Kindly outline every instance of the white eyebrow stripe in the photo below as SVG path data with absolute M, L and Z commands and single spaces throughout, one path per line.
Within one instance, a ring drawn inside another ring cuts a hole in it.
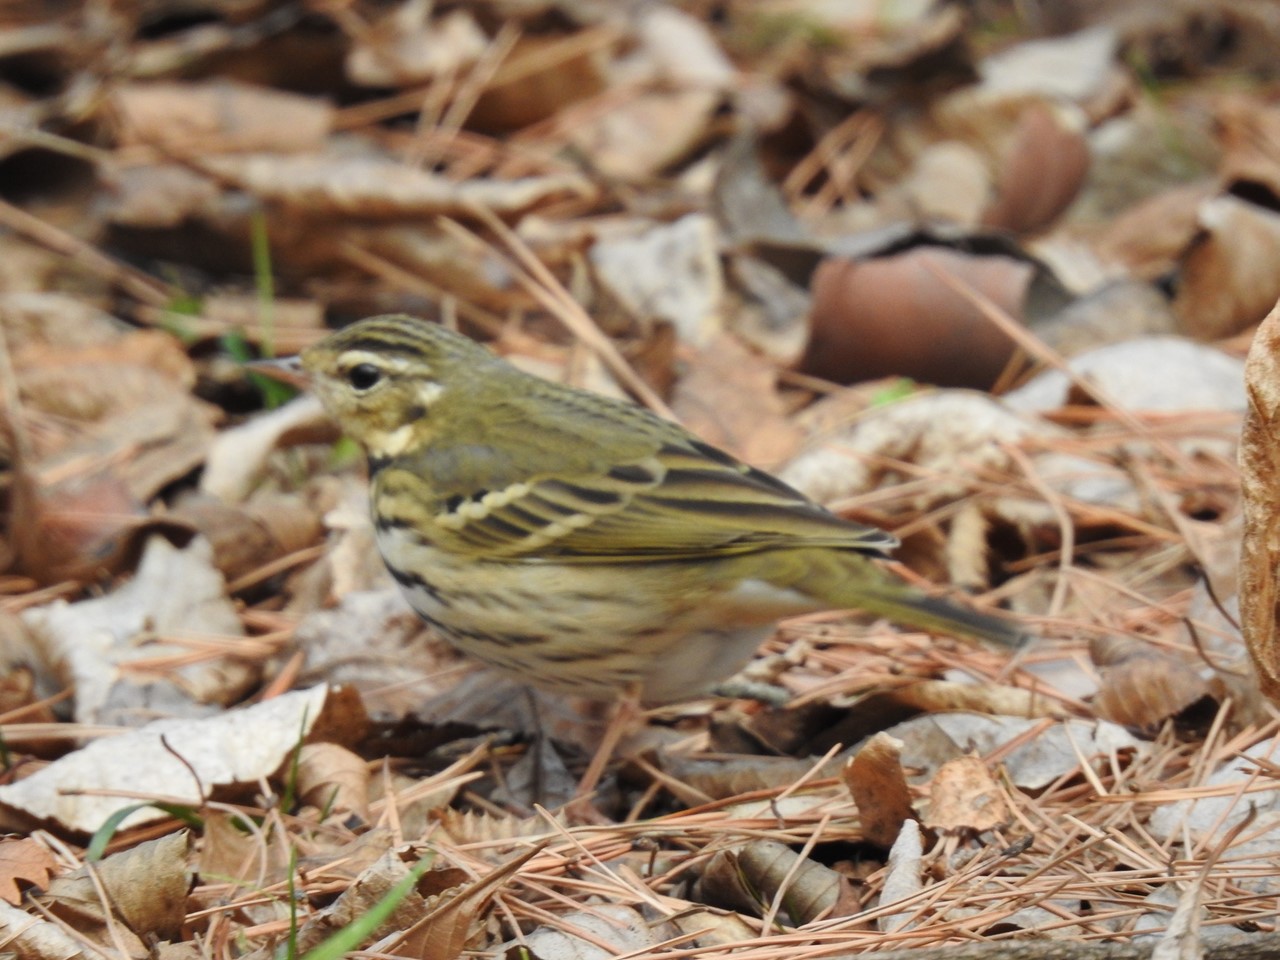
M 408 370 L 412 363 L 404 357 L 392 356 L 365 350 L 351 349 L 343 352 L 339 358 L 339 366 L 345 369 L 349 369 L 363 363 L 368 363 L 379 368 L 399 373 Z

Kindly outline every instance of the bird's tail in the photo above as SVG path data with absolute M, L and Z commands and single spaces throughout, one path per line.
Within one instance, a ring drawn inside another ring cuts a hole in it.
M 887 618 L 902 625 L 934 633 L 984 641 L 1006 647 L 1020 647 L 1032 636 L 1013 618 L 979 612 L 941 598 L 929 596 L 901 581 L 872 558 L 859 553 L 828 550 L 794 551 L 790 572 L 784 575 L 787 585 L 800 590 L 834 609 L 856 609 Z

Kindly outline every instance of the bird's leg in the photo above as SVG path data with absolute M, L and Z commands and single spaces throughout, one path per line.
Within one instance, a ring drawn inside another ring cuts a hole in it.
M 640 699 L 640 683 L 632 683 L 620 694 L 613 707 L 610 718 L 605 728 L 599 745 L 577 787 L 575 797 L 579 799 L 587 796 L 595 790 L 623 735 L 641 714 Z

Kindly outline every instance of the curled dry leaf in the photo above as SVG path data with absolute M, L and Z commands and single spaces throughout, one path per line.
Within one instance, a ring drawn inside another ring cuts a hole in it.
M 900 254 L 862 261 L 837 258 L 826 259 L 813 274 L 810 344 L 800 369 L 842 384 L 895 374 L 942 386 L 992 387 L 1015 353 L 1015 343 L 970 301 L 941 278 L 938 273 L 950 275 L 981 293 L 1014 318 L 1024 317 L 1024 301 L 1035 270 L 1030 264 L 1005 257 L 979 256 L 923 246 Z
M 1239 454 L 1243 512 L 1243 525 L 1239 580 L 1240 619 L 1243 636 L 1256 666 L 1262 691 L 1272 701 L 1280 704 L 1280 637 L 1277 632 L 1277 571 L 1280 567 L 1280 306 L 1271 312 L 1256 333 L 1245 364 L 1245 384 L 1248 403 L 1243 424 Z
M 930 783 L 930 801 L 924 823 L 928 828 L 944 833 L 980 833 L 998 828 L 1008 823 L 1012 815 L 1002 791 L 981 759 L 974 756 L 965 756 L 946 762 L 940 767 Z
M 871 737 L 843 769 L 842 777 L 857 806 L 863 834 L 869 842 L 885 848 L 892 847 L 904 823 L 916 816 L 901 760 L 902 741 L 881 731 Z
M 668 929 L 667 924 L 652 922 L 633 906 L 614 903 L 594 904 L 589 911 L 572 911 L 538 927 L 518 940 L 499 946 L 493 954 L 498 957 L 518 956 L 524 954 L 534 957 L 558 960 L 600 960 L 604 957 L 636 954 L 653 956 L 657 953 L 652 950 L 676 932 Z
M 1103 671 L 1103 683 L 1094 700 L 1094 707 L 1098 716 L 1134 728 L 1148 730 L 1156 727 L 1166 719 L 1177 716 L 1207 697 L 1213 697 L 1214 691 L 1198 669 L 1183 658 L 1139 640 L 1122 636 L 1106 635 L 1095 638 L 1090 645 L 1091 658 Z
M 892 701 L 924 711 L 968 711 L 998 715 L 1025 717 L 1063 716 L 1065 712 L 1058 703 L 1032 690 L 993 683 L 969 683 L 939 680 L 923 680 L 894 689 Z
M 1095 245 L 1096 252 L 1103 261 L 1118 264 L 1126 268 L 1136 279 L 1154 282 L 1170 273 L 1199 231 L 1199 212 L 1203 204 L 1213 196 L 1218 188 L 1216 182 L 1207 179 L 1194 184 L 1162 191 L 1123 210 L 1108 223 Z
M 983 213 L 985 226 L 1020 233 L 1034 233 L 1049 227 L 1077 196 L 1090 166 L 1090 156 L 1083 130 L 1083 118 L 1079 112 L 1056 109 L 1046 102 L 1032 102 L 1022 113 L 1006 148 L 997 183 L 997 198 Z
M 113 946 L 112 934 L 108 927 L 114 921 L 121 921 L 139 938 L 173 939 L 181 929 L 186 912 L 186 897 L 193 880 L 188 860 L 193 844 L 191 833 L 184 830 L 141 844 L 108 857 L 98 864 L 83 867 L 55 879 L 38 899 L 46 908 L 102 947 Z
M 297 762 L 297 792 L 303 801 L 323 811 L 341 814 L 353 813 L 366 822 L 369 818 L 369 772 L 365 760 L 351 751 L 335 743 L 306 743 L 299 752 Z
M 1207 341 L 1231 336 L 1262 320 L 1280 295 L 1280 214 L 1230 195 L 1221 195 L 1203 204 L 1199 212 L 1200 232 L 1183 258 L 1179 271 L 1174 306 L 1185 334 Z
M 278 409 L 254 418 L 234 428 L 220 432 L 209 447 L 205 467 L 200 480 L 200 492 L 230 503 L 239 502 L 246 497 L 263 470 L 267 456 L 279 445 L 294 439 L 307 439 L 334 434 L 332 424 L 325 415 L 318 399 L 314 395 L 306 394 Z
M 718 851 L 706 865 L 695 889 L 695 897 L 703 902 L 758 915 L 767 911 L 786 885 L 782 901 L 792 922 L 801 924 L 829 914 L 841 899 L 846 881 L 843 876 L 830 868 L 806 858 L 801 860 L 798 854 L 784 844 L 764 840 L 752 842 L 736 849 Z
M 901 829 L 889 852 L 886 868 L 886 879 L 881 891 L 879 906 L 885 907 L 912 897 L 923 889 L 922 868 L 924 838 L 919 823 L 913 819 L 908 819 L 902 824 Z M 915 909 L 909 908 L 902 912 L 885 915 L 878 922 L 879 929 L 886 932 L 907 929 L 915 913 Z
M 313 508 L 298 496 L 273 495 L 257 497 L 243 506 L 228 504 L 210 497 L 196 495 L 183 500 L 167 516 L 200 532 L 212 545 L 215 565 L 227 580 L 234 580 L 274 561 L 318 542 L 322 532 L 321 520 Z

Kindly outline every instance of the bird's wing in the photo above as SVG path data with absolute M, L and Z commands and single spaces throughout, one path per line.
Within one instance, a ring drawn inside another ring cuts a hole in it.
M 895 538 L 882 530 L 838 518 L 776 478 L 745 465 L 717 449 L 685 437 L 667 438 L 649 455 L 616 464 L 606 469 L 550 472 L 505 483 L 500 487 L 430 499 L 411 489 L 416 481 L 411 472 L 379 478 L 385 491 L 402 484 L 406 495 L 393 498 L 401 503 L 433 503 L 424 514 L 406 518 L 441 547 L 491 558 L 579 560 L 619 562 L 644 558 L 679 560 L 717 557 L 794 546 L 832 547 L 879 555 L 898 545 Z M 395 510 L 382 510 L 387 522 L 396 523 Z

